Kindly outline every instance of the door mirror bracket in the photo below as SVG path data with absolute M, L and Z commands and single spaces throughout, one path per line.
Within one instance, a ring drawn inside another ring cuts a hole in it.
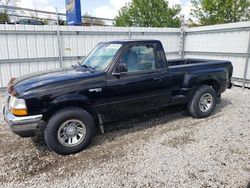
M 116 66 L 115 72 L 112 73 L 113 77 L 114 76 L 120 77 L 124 72 L 125 74 L 128 70 L 127 67 L 125 63 L 118 63 L 117 68 Z

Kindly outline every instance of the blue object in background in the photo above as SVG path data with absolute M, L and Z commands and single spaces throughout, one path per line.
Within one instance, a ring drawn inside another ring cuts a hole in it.
M 80 0 L 65 0 L 66 6 L 66 11 L 67 21 L 68 25 L 81 25 L 82 21 L 81 14 L 81 4 Z

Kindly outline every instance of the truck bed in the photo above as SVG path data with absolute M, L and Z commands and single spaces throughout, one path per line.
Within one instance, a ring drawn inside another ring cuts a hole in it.
M 211 70 L 215 71 L 215 67 L 218 71 L 218 68 L 225 68 L 228 70 L 229 76 L 230 78 L 232 75 L 233 69 L 232 65 L 230 61 L 217 60 L 199 59 L 172 59 L 174 60 L 169 60 L 167 61 L 167 65 L 171 71 L 172 73 L 176 73 L 180 72 L 184 73 L 191 72 L 201 72 L 201 70 L 208 72 L 208 70 L 210 70 L 209 73 Z
M 217 61 L 218 63 L 218 60 L 214 60 L 200 59 L 192 59 L 186 58 L 184 59 L 176 59 L 168 60 L 168 66 L 184 65 L 192 64 L 205 63 Z
M 167 61 L 167 65 L 172 75 L 173 82 L 175 82 L 173 89 L 173 95 L 178 95 L 181 87 L 185 88 L 190 86 L 185 86 L 185 83 L 192 83 L 189 81 L 185 81 L 191 79 L 192 76 L 190 77 L 191 76 L 186 77 L 187 75 L 193 75 L 197 77 L 201 78 L 205 76 L 207 78 L 214 78 L 214 75 L 217 75 L 216 79 L 222 80 L 220 81 L 222 82 L 220 90 L 221 93 L 225 91 L 227 87 L 230 87 L 231 80 L 233 69 L 232 65 L 230 61 L 201 59 L 175 59 Z
M 177 59 L 169 60 L 167 61 L 167 65 L 169 68 L 173 73 L 176 72 L 194 72 L 198 70 L 198 72 L 200 72 L 199 67 L 202 67 L 203 70 L 206 70 L 217 67 L 217 68 L 221 67 L 229 69 L 228 70 L 230 78 L 232 75 L 233 69 L 232 65 L 230 61 L 221 60 L 195 59 L 190 59 L 186 58 L 188 59 Z

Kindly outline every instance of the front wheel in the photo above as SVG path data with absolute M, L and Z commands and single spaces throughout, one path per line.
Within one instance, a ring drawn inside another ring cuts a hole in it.
M 87 147 L 94 135 L 95 129 L 94 122 L 92 117 L 89 113 L 84 110 L 80 108 L 74 108 L 66 108 L 54 114 L 48 123 L 44 133 L 45 140 L 49 148 L 59 154 L 66 155 L 73 154 L 83 150 Z
M 216 94 L 215 90 L 211 87 L 207 85 L 202 85 L 197 89 L 188 105 L 188 109 L 190 114 L 194 117 L 199 118 L 204 118 L 210 115 L 213 111 L 216 105 Z

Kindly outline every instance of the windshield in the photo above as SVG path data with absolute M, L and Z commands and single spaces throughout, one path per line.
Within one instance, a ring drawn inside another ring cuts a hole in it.
M 103 71 L 109 64 L 112 60 L 122 45 L 120 44 L 101 43 L 85 58 L 81 64 L 83 66 L 91 67 L 92 68 L 99 71 Z

